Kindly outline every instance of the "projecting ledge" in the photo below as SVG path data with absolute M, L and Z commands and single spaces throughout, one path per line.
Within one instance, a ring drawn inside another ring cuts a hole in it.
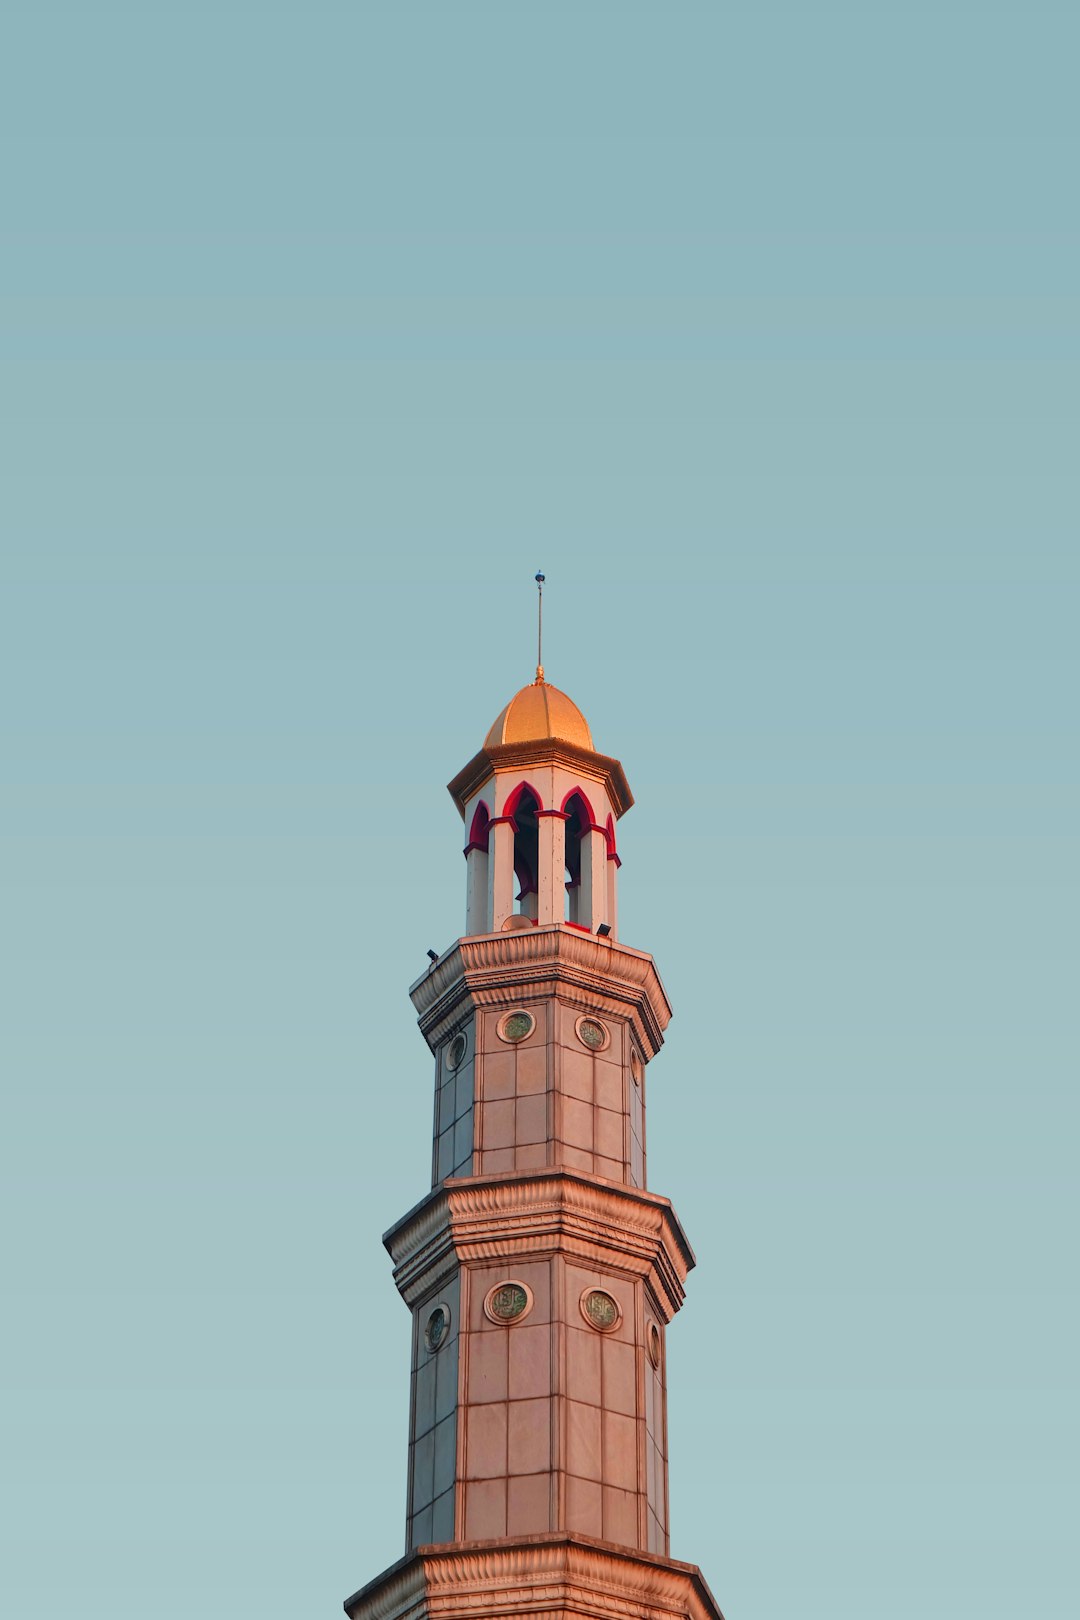
M 654 1193 L 566 1171 L 540 1170 L 529 1173 L 509 1172 L 495 1176 L 451 1179 L 431 1193 L 383 1236 L 394 1263 L 396 1285 L 409 1304 L 426 1295 L 431 1281 L 451 1263 L 481 1262 L 491 1257 L 532 1257 L 561 1251 L 600 1269 L 607 1267 L 650 1278 L 659 1308 L 668 1322 L 683 1303 L 685 1278 L 695 1263 L 694 1254 L 668 1199 Z
M 433 1052 L 460 1019 L 463 1007 L 502 1008 L 554 995 L 585 1011 L 606 1012 L 613 1017 L 628 1017 L 648 1059 L 658 1053 L 671 1015 L 670 1005 L 652 956 L 610 939 L 602 940 L 562 923 L 509 932 L 464 937 L 455 942 L 410 989 L 422 1032 Z
M 422 1547 L 349 1598 L 343 1606 L 350 1620 L 476 1620 L 488 1616 L 506 1620 L 517 1615 L 593 1617 L 597 1620 L 724 1620 L 721 1612 L 697 1566 L 635 1551 L 614 1544 L 575 1535 L 554 1534 L 516 1539 Z

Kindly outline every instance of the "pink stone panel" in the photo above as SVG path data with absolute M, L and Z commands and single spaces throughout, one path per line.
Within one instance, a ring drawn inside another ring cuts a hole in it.
M 482 1106 L 482 1128 L 481 1143 L 484 1150 L 512 1147 L 515 1141 L 515 1103 L 511 1100 L 493 1102 L 485 1102 Z
M 486 1317 L 483 1307 L 485 1297 L 490 1288 L 506 1279 L 509 1274 L 504 1263 L 495 1268 L 490 1266 L 465 1271 L 469 1285 L 469 1326 L 474 1332 L 487 1331 L 505 1332 L 505 1328 L 499 1328 Z
M 577 1007 L 571 1007 L 562 1002 L 557 1003 L 557 1032 L 559 1041 L 571 1049 L 580 1047 L 576 1033 L 576 1025 L 581 1009 Z
M 449 1490 L 435 1500 L 433 1511 L 432 1541 L 438 1543 L 451 1542 L 455 1537 L 455 1494 L 453 1490 Z
M 588 1174 L 594 1173 L 594 1162 L 592 1153 L 584 1149 L 560 1144 L 559 1155 L 560 1162 L 569 1169 L 582 1171 Z
M 569 1400 L 565 1403 L 566 1419 L 566 1464 L 568 1471 L 582 1478 L 601 1481 L 601 1413 L 597 1407 Z
M 568 1475 L 565 1482 L 566 1494 L 566 1530 L 599 1538 L 603 1536 L 602 1489 L 599 1483 Z
M 432 1535 L 433 1508 L 429 1505 L 411 1519 L 411 1538 L 414 1547 L 430 1543 Z
M 478 1043 L 479 1049 L 486 1054 L 507 1054 L 513 1056 L 513 1049 L 500 1039 L 497 1033 L 497 1027 L 502 1015 L 501 1011 L 482 1014 L 479 1020 Z
M 604 1485 L 603 1494 L 603 1539 L 629 1546 L 637 1546 L 639 1542 L 638 1521 L 638 1499 L 635 1493 Z
M 622 1161 L 624 1149 L 624 1117 L 605 1108 L 596 1108 L 595 1113 L 595 1149 L 597 1153 L 609 1158 Z
M 506 1335 L 509 1353 L 509 1397 L 512 1401 L 550 1396 L 552 1392 L 551 1359 L 551 1329 L 549 1324 L 530 1325 L 531 1317 L 523 1325 L 512 1328 Z
M 498 1538 L 506 1535 L 506 1480 L 471 1482 L 466 1486 L 465 1518 L 465 1540 L 479 1540 Z
M 597 1153 L 594 1160 L 594 1173 L 613 1181 L 623 1183 L 625 1176 L 624 1162 L 603 1157 Z
M 431 1503 L 433 1496 L 434 1430 L 430 1430 L 416 1442 L 413 1448 L 412 1469 L 412 1506 L 414 1514 Z
M 594 1099 L 597 1105 L 620 1114 L 624 1112 L 623 1085 L 623 1075 L 621 1069 L 597 1059 L 594 1074 Z
M 456 1411 L 458 1397 L 458 1341 L 455 1337 L 440 1352 L 436 1359 L 436 1400 L 435 1415 L 437 1422 Z
M 593 1146 L 593 1109 L 588 1105 L 574 1098 L 565 1097 L 562 1104 L 562 1123 L 560 1133 L 561 1140 L 567 1145 L 592 1152 Z
M 414 1414 L 414 1435 L 423 1434 L 435 1425 L 435 1396 L 436 1368 L 434 1362 L 429 1359 L 417 1369 L 414 1384 L 415 1403 Z
M 465 1476 L 471 1480 L 496 1478 L 506 1474 L 507 1407 L 500 1403 L 467 1408 Z
M 509 1471 L 514 1474 L 530 1474 L 548 1470 L 551 1462 L 551 1404 L 548 1399 L 512 1401 L 509 1407 L 508 1440 Z
M 530 1326 L 551 1320 L 550 1264 L 544 1260 L 516 1266 L 511 1274 L 524 1282 L 532 1290 L 534 1298 L 533 1308 L 527 1319 Z M 502 1329 L 503 1332 L 515 1330 Z
M 515 1070 L 515 1056 L 513 1051 L 503 1047 L 500 1051 L 492 1053 L 483 1060 L 482 1077 L 482 1095 L 485 1102 L 513 1097 Z
M 517 1095 L 522 1096 L 545 1092 L 547 1088 L 547 1062 L 548 1050 L 546 1046 L 526 1046 L 517 1054 L 516 1079 Z
M 516 1139 L 518 1143 L 544 1143 L 548 1140 L 547 1105 L 546 1093 L 532 1096 L 519 1097 L 517 1102 Z
M 569 1398 L 597 1406 L 601 1405 L 601 1335 L 584 1327 L 580 1330 L 568 1329 L 566 1335 L 566 1388 Z
M 662 1455 L 657 1447 L 651 1446 L 655 1479 L 655 1493 L 653 1499 L 653 1504 L 656 1515 L 661 1528 L 665 1527 L 667 1514 L 666 1509 L 666 1468 Z
M 591 1104 L 594 1098 L 593 1075 L 593 1060 L 589 1054 L 579 1049 L 564 1049 L 561 1054 L 559 1089 L 567 1095 Z
M 579 1310 L 579 1304 L 582 1293 L 588 1288 L 603 1286 L 600 1272 L 587 1270 L 579 1266 L 567 1264 L 562 1267 L 563 1303 L 564 1319 L 570 1326 L 584 1330 L 585 1324 Z
M 544 1168 L 548 1164 L 549 1154 L 549 1144 L 548 1143 L 519 1145 L 516 1150 L 515 1161 L 515 1168 L 519 1170 L 528 1170 Z
M 481 1174 L 496 1174 L 515 1169 L 515 1150 L 510 1147 L 486 1151 L 481 1154 Z
M 434 1431 L 435 1448 L 434 1465 L 433 1496 L 437 1498 L 452 1488 L 455 1480 L 456 1468 L 456 1418 L 450 1417 L 439 1424 Z
M 631 1146 L 631 1157 L 630 1178 L 633 1185 L 642 1189 L 645 1185 L 645 1177 L 644 1156 L 640 1144 L 632 1137 Z
M 634 1419 L 605 1409 L 603 1416 L 603 1479 L 606 1484 L 633 1491 L 637 1485 L 637 1425 Z
M 603 1395 L 605 1407 L 631 1417 L 637 1414 L 637 1384 L 636 1355 L 633 1345 L 620 1341 L 610 1334 L 603 1338 L 602 1348 L 603 1368 Z
M 543 1533 L 551 1529 L 551 1476 L 549 1471 L 523 1477 L 511 1477 L 508 1482 L 507 1534 L 512 1536 Z
M 480 1404 L 506 1400 L 508 1393 L 508 1333 L 504 1330 L 496 1333 L 470 1335 L 469 1344 L 467 1392 L 469 1403 Z

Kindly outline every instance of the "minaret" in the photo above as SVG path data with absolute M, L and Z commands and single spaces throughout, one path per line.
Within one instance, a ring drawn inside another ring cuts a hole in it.
M 406 1556 L 344 1604 L 352 1620 L 587 1614 L 597 1620 L 718 1620 L 719 1611 L 697 1568 L 669 1559 L 665 1338 L 695 1259 L 668 1199 L 646 1189 L 645 1079 L 671 1013 L 653 958 L 618 939 L 616 823 L 633 801 L 621 763 L 596 751 L 582 712 L 542 674 L 500 712 L 481 749 L 448 785 L 465 825 L 466 919 L 464 934 L 437 959 L 410 992 L 436 1066 L 431 1191 L 385 1235 L 397 1286 L 413 1317 Z

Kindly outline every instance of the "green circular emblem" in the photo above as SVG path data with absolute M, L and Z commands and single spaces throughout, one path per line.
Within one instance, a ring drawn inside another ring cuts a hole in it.
M 522 1315 L 528 1306 L 528 1297 L 524 1288 L 517 1283 L 509 1283 L 494 1289 L 489 1298 L 489 1307 L 492 1315 L 502 1321 L 511 1321 Z

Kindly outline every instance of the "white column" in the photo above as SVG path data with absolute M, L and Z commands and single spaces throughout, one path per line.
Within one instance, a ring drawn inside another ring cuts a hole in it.
M 539 817 L 538 921 L 541 925 L 563 921 L 565 905 L 564 871 L 565 867 L 565 817 L 559 812 L 542 812 Z
M 474 846 L 467 851 L 467 879 L 466 934 L 471 935 L 490 931 L 488 920 L 488 901 L 489 897 L 488 870 L 488 851 Z
M 607 873 L 607 914 L 602 920 L 608 922 L 611 928 L 612 937 L 618 937 L 618 903 L 617 896 L 619 863 L 617 858 L 609 853 L 606 857 Z
M 606 921 L 607 883 L 606 837 L 602 829 L 596 828 L 588 831 L 583 837 L 581 844 L 581 887 L 578 921 L 594 933 L 599 924 Z
M 492 932 L 498 932 L 514 909 L 515 876 L 514 871 L 514 826 L 510 818 L 493 818 L 489 840 L 489 925 Z

